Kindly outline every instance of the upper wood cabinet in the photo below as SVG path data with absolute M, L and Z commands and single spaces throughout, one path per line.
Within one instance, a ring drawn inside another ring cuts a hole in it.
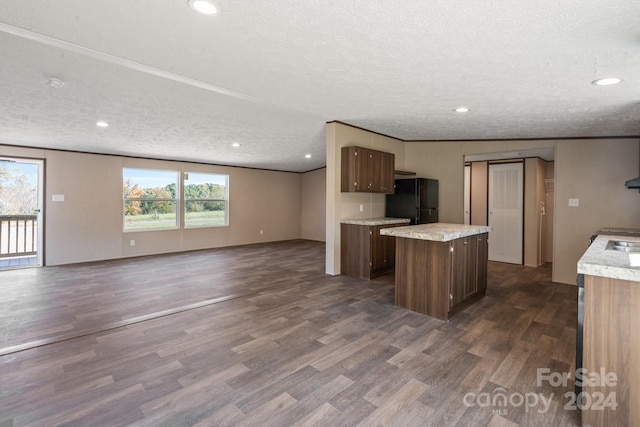
M 390 194 L 394 193 L 394 178 L 395 156 L 393 154 L 356 146 L 342 147 L 341 155 L 342 159 L 341 164 L 341 192 L 357 192 L 380 193 Z

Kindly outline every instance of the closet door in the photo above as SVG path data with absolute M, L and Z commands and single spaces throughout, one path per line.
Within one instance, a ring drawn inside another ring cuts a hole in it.
M 489 164 L 489 212 L 488 225 L 493 226 L 493 230 L 489 235 L 489 250 L 488 254 L 489 260 L 517 264 L 522 264 L 523 258 L 523 163 L 509 163 L 505 164 Z

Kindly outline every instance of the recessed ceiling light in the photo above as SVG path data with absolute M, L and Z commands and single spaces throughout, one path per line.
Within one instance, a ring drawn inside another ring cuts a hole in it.
M 96 126 L 104 128 L 108 127 L 110 125 L 107 122 L 103 121 L 98 121 L 97 123 L 96 121 Z
M 306 158 L 308 159 L 312 157 L 312 155 L 310 154 L 306 154 L 305 157 Z
M 241 144 L 240 144 L 236 142 L 237 143 L 233 143 L 232 146 L 232 147 L 236 148 L 240 147 Z
M 461 106 L 454 109 L 456 110 L 453 111 L 460 113 L 465 113 L 470 111 L 469 107 Z
M 189 6 L 194 10 L 200 13 L 208 15 L 214 15 L 217 13 L 217 9 L 214 4 L 207 0 L 188 0 Z
M 50 87 L 58 89 L 63 87 L 65 84 L 65 82 L 59 79 L 55 78 L 52 77 L 47 80 L 47 83 Z
M 619 83 L 622 82 L 622 79 L 615 77 L 610 77 L 608 78 L 603 78 L 592 81 L 593 86 L 594 85 L 603 86 L 614 85 Z

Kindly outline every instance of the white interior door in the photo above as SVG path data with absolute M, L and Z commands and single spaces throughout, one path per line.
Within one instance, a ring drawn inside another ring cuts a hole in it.
M 465 166 L 464 169 L 464 224 L 470 224 L 470 208 L 471 174 L 471 166 Z
M 493 226 L 493 230 L 489 236 L 489 245 L 488 254 L 489 260 L 518 264 L 522 264 L 523 258 L 523 163 L 500 164 L 489 165 L 489 214 L 488 225 Z

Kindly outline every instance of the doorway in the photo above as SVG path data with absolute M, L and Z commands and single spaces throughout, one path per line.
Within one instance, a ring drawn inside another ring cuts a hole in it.
M 464 208 L 466 212 L 467 203 L 470 207 L 470 224 L 479 225 L 490 225 L 489 190 L 489 167 L 494 165 L 523 162 L 524 172 L 524 188 L 523 213 L 521 217 L 523 232 L 514 233 L 522 237 L 519 261 L 503 261 L 520 263 L 529 267 L 535 267 L 552 262 L 553 252 L 554 196 L 555 172 L 555 151 L 553 147 L 506 152 L 474 154 L 464 155 L 465 168 L 470 166 L 470 180 L 464 179 L 465 191 L 465 199 Z M 495 232 L 490 232 L 489 237 L 489 242 L 498 238 Z
M 0 269 L 43 266 L 43 176 L 44 160 L 0 157 Z

